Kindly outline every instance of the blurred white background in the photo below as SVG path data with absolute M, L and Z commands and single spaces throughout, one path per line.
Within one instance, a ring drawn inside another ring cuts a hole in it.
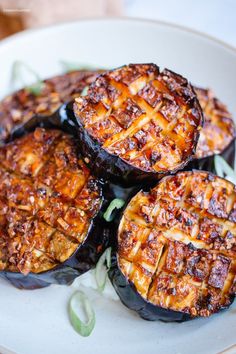
M 124 7 L 125 15 L 128 16 L 162 20 L 178 24 L 207 33 L 224 41 L 236 47 L 236 0 L 124 0 Z
M 207 33 L 224 41 L 236 47 L 236 0 L 49 0 L 0 0 L 0 39 L 15 32 L 32 27 L 43 26 L 57 22 L 74 20 L 87 17 L 126 16 L 144 18 L 155 19 L 178 24 Z

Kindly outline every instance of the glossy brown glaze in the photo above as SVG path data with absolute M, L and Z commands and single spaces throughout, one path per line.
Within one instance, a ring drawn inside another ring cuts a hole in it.
M 201 88 L 193 87 L 196 93 L 204 114 L 204 125 L 201 131 L 198 143 L 195 157 L 199 159 L 218 154 L 222 153 L 232 142 L 235 138 L 235 126 L 232 115 L 229 112 L 227 108 L 219 99 L 215 97 L 214 93 L 210 90 Z
M 25 276 L 28 272 L 39 273 L 54 268 L 67 260 L 86 240 L 92 221 L 100 209 L 102 200 L 100 188 L 83 161 L 78 158 L 77 145 L 73 137 L 56 130 L 46 130 L 38 127 L 34 132 L 26 135 L 0 148 L 0 253 L 0 267 L 2 271 L 22 272 Z
M 166 69 L 161 72 L 155 64 L 131 64 L 100 75 L 89 88 L 88 95 L 75 99 L 74 110 L 78 122 L 83 128 L 97 143 L 104 152 L 119 158 L 128 166 L 139 171 L 157 175 L 173 171 L 186 164 L 195 151 L 199 133 L 199 129 L 202 124 L 202 113 L 194 92 L 185 78 Z M 83 138 L 85 143 L 87 139 Z
M 119 226 L 118 235 L 118 266 L 123 274 L 134 286 L 139 295 L 150 304 L 161 308 L 183 313 L 191 317 L 202 316 L 208 316 L 230 305 L 235 295 L 236 286 L 236 188 L 232 183 L 206 172 L 194 171 L 192 172 L 181 172 L 174 176 L 163 178 L 159 184 L 149 192 L 139 192 L 130 202 L 125 210 Z M 170 312 L 166 317 L 169 321 L 172 317 Z
M 74 71 L 65 74 L 53 77 L 44 81 L 44 85 L 39 95 L 36 95 L 32 93 L 26 88 L 9 95 L 0 102 L 0 141 L 4 141 L 8 137 L 12 130 L 14 128 L 21 124 L 26 122 L 35 115 L 49 116 L 55 112 L 64 102 L 67 102 L 80 95 L 84 88 L 90 84 L 94 80 L 98 73 L 94 71 Z

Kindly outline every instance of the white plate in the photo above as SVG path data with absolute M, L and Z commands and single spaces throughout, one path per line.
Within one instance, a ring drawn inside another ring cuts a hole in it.
M 1 70 L 0 95 L 6 94 L 9 89 L 9 81 L 11 65 L 17 58 L 29 64 L 43 77 L 50 76 L 61 71 L 59 60 L 65 60 L 92 64 L 96 66 L 113 67 L 132 62 L 153 62 L 176 71 L 186 76 L 195 84 L 212 87 L 222 100 L 228 104 L 230 110 L 236 115 L 236 51 L 220 42 L 194 32 L 175 26 L 151 21 L 120 19 L 111 19 L 107 20 L 89 20 L 59 25 L 39 30 L 22 33 L 0 43 L 0 66 Z M 82 338 L 71 328 L 67 315 L 67 305 L 69 297 L 76 287 L 55 286 L 35 291 L 19 291 L 1 280 L 0 285 L 0 344 L 20 354 L 59 354 L 63 353 L 130 354 L 156 353 L 177 354 L 202 353 L 207 354 L 220 352 L 236 343 L 235 335 L 236 331 L 235 306 L 224 312 L 207 319 L 201 319 L 181 324 L 156 322 L 146 322 L 127 309 L 119 302 L 98 295 L 92 290 L 87 291 L 94 303 L 97 321 L 95 329 L 90 337 Z

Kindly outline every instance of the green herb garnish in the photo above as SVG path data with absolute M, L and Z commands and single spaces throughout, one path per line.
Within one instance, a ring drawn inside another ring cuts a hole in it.
M 13 63 L 12 69 L 11 80 L 11 85 L 14 89 L 17 82 L 18 82 L 29 92 L 35 95 L 36 96 L 40 95 L 45 85 L 44 83 L 36 72 L 27 64 L 21 61 L 18 60 Z M 25 79 L 24 76 L 24 72 L 26 72 L 35 78 L 35 83 L 31 85 L 26 85 Z
M 72 296 L 69 303 L 69 315 L 71 323 L 73 327 L 76 331 L 78 333 L 82 336 L 86 337 L 90 335 L 95 326 L 95 314 L 90 302 L 86 295 L 81 291 L 76 291 Z M 86 321 L 82 321 L 79 316 L 78 313 L 78 308 L 81 308 L 84 312 L 86 316 L 87 320 Z
M 214 162 L 215 168 L 217 175 L 221 177 L 228 176 L 232 179 L 232 182 L 236 184 L 236 173 L 233 169 L 222 157 L 217 155 L 217 156 L 214 157 Z
M 96 266 L 95 271 L 95 278 L 98 290 L 101 292 L 104 290 L 107 278 L 107 272 L 110 268 L 111 264 L 111 247 L 110 247 L 106 249 L 99 259 Z
M 115 209 L 119 209 L 123 207 L 125 203 L 124 199 L 116 198 L 112 200 L 112 201 L 109 205 L 103 216 L 104 218 L 107 222 L 111 222 L 113 220 L 114 216 L 115 215 L 112 215 Z

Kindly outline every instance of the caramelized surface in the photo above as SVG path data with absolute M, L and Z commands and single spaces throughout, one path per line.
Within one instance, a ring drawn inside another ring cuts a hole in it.
M 236 193 L 235 186 L 229 182 L 206 172 L 193 172 L 181 172 L 174 176 L 164 178 L 154 189 L 147 193 L 141 191 L 131 200 L 126 209 L 121 220 L 118 233 L 119 248 L 118 253 L 119 265 L 123 273 L 135 286 L 138 292 L 151 303 L 158 306 L 188 313 L 192 316 L 207 316 L 230 304 L 236 290 Z
M 233 140 L 235 137 L 235 127 L 232 115 L 228 111 L 226 106 L 215 97 L 213 91 L 195 87 L 194 88 L 198 98 L 203 111 L 205 120 L 204 125 L 200 133 L 199 141 L 198 141 L 196 153 L 196 158 L 201 158 L 221 153 Z
M 25 274 L 29 272 L 41 272 L 52 268 L 69 258 L 86 238 L 92 219 L 98 212 L 101 202 L 100 189 L 96 181 L 90 174 L 89 170 L 77 156 L 76 144 L 72 137 L 56 130 L 46 130 L 39 128 L 33 132 L 0 148 L 0 269 L 2 270 L 19 271 Z
M 164 172 L 176 169 L 194 153 L 197 141 L 199 127 L 202 123 L 202 116 L 201 111 L 192 88 L 184 78 L 166 69 L 161 72 L 155 64 L 132 64 L 100 75 L 90 87 L 86 97 L 76 98 L 74 108 L 75 114 L 89 134 L 99 142 L 103 149 L 121 158 L 129 164 L 145 171 L 158 172 Z
M 6 139 L 13 128 L 17 125 L 27 121 L 36 114 L 43 115 L 43 116 L 50 115 L 58 109 L 62 103 L 69 101 L 73 98 L 81 94 L 82 90 L 94 80 L 97 75 L 97 73 L 93 71 L 76 71 L 51 78 L 44 81 L 44 86 L 41 93 L 38 96 L 31 93 L 26 89 L 22 89 L 8 96 L 0 102 L 0 141 Z

